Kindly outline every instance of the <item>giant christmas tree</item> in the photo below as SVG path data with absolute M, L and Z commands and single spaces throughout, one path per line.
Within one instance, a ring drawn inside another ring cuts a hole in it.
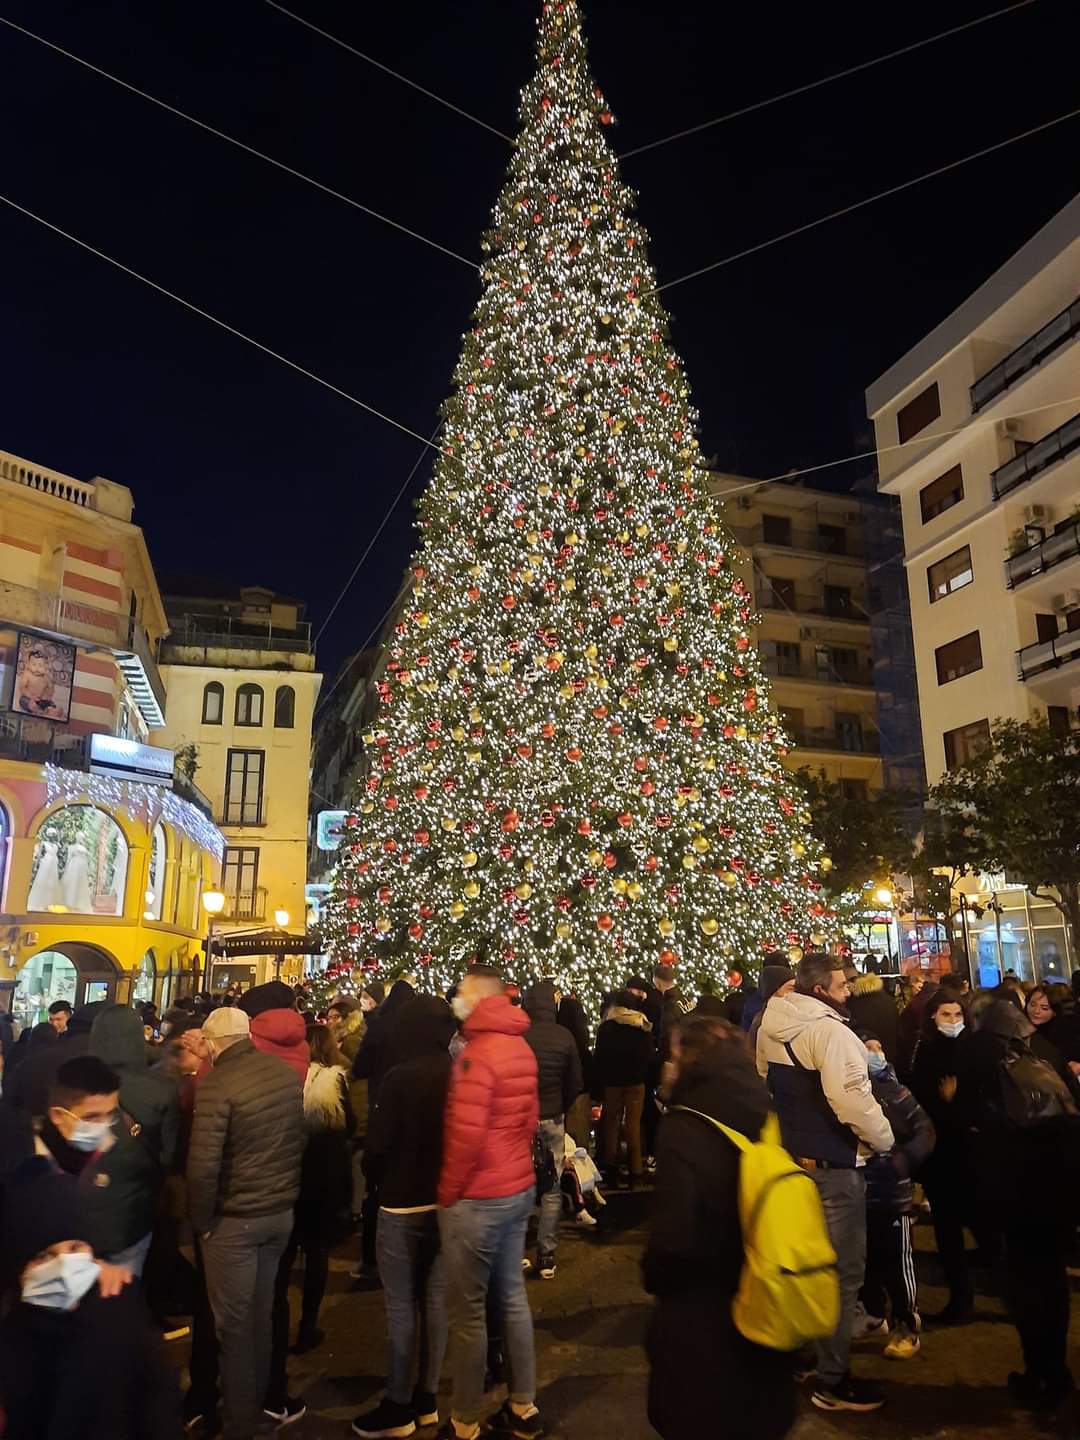
M 752 598 L 733 570 L 733 545 L 706 494 L 687 382 L 670 342 L 645 243 L 606 137 L 613 117 L 590 75 L 576 0 L 552 0 L 540 15 L 537 72 L 522 94 L 520 135 L 484 246 L 483 293 L 465 339 L 445 415 L 444 450 L 421 506 L 411 597 L 391 638 L 377 721 L 365 736 L 371 765 L 351 812 L 329 913 L 333 957 L 391 975 L 404 969 L 441 988 L 475 956 L 499 965 L 514 979 L 560 975 L 590 999 L 661 960 L 675 963 L 687 988 L 756 966 L 764 949 L 802 945 L 828 922 L 819 891 L 820 849 L 808 834 L 806 808 L 780 762 L 787 742 L 773 713 L 752 637 Z

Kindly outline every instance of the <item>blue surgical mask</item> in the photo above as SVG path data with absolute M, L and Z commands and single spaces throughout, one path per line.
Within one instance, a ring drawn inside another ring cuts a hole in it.
M 940 1033 L 949 1038 L 957 1038 L 965 1028 L 965 1023 L 962 1021 L 950 1023 L 935 1022 Z
M 87 1153 L 93 1153 L 100 1149 L 111 1135 L 112 1129 L 112 1122 L 90 1122 L 81 1120 L 76 1122 L 70 1135 L 66 1137 L 68 1143 L 74 1148 Z
M 888 1067 L 889 1062 L 886 1056 L 872 1051 L 868 1051 L 868 1070 L 871 1075 L 879 1075 L 885 1071 Z
M 22 1284 L 21 1297 L 23 1302 L 37 1307 L 70 1311 L 74 1309 L 97 1281 L 100 1266 L 91 1253 L 67 1253 L 50 1259 L 34 1266 Z

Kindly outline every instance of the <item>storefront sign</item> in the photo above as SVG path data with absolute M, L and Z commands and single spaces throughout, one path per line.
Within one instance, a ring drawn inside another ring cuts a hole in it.
M 90 755 L 90 770 L 92 774 L 106 775 L 119 780 L 132 780 L 172 788 L 174 772 L 174 753 L 170 750 L 146 745 L 111 735 L 95 734 L 91 736 Z
M 20 632 L 18 643 L 11 708 L 22 715 L 64 723 L 69 719 L 76 654 L 76 646 Z

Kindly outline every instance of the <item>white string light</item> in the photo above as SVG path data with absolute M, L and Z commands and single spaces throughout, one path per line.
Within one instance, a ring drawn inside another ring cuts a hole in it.
M 160 819 L 170 825 L 202 849 L 207 850 L 220 864 L 226 845 L 225 838 L 217 828 L 197 807 L 182 799 L 167 787 L 94 775 L 46 764 L 42 767 L 48 805 L 59 799 L 66 804 L 92 804 L 107 810 L 121 810 L 133 820 L 151 829 Z

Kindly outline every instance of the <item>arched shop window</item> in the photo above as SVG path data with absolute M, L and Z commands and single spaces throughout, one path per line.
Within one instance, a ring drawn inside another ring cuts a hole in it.
M 133 983 L 131 994 L 132 1003 L 150 1001 L 154 1001 L 154 996 L 156 977 L 156 968 L 152 949 L 148 950 L 143 957 Z
M 292 686 L 282 685 L 277 688 L 275 695 L 275 709 L 274 722 L 275 728 L 293 728 L 295 721 L 295 692 Z
M 123 914 L 129 847 L 117 822 L 106 812 L 90 805 L 79 804 L 62 807 L 41 824 L 36 840 L 27 910 L 33 912 L 73 913 L 118 916 Z
M 148 870 L 144 915 L 146 919 L 160 920 L 163 913 L 164 890 L 166 881 L 166 837 L 163 825 L 159 822 L 154 826 L 151 836 L 150 860 Z
M 248 683 L 239 686 L 236 694 L 235 717 L 235 725 L 240 726 L 260 727 L 263 722 L 263 706 L 264 694 L 262 688 L 256 684 Z
M 74 1007 L 76 999 L 78 975 L 76 967 L 66 956 L 54 951 L 42 951 L 26 962 L 19 972 L 13 995 L 12 1014 L 23 1027 L 32 1026 L 47 1019 L 49 1005 L 58 1000 L 66 1000 Z
M 202 723 L 209 725 L 221 725 L 223 720 L 223 714 L 224 688 L 220 682 L 210 682 L 205 685 L 203 696 Z

